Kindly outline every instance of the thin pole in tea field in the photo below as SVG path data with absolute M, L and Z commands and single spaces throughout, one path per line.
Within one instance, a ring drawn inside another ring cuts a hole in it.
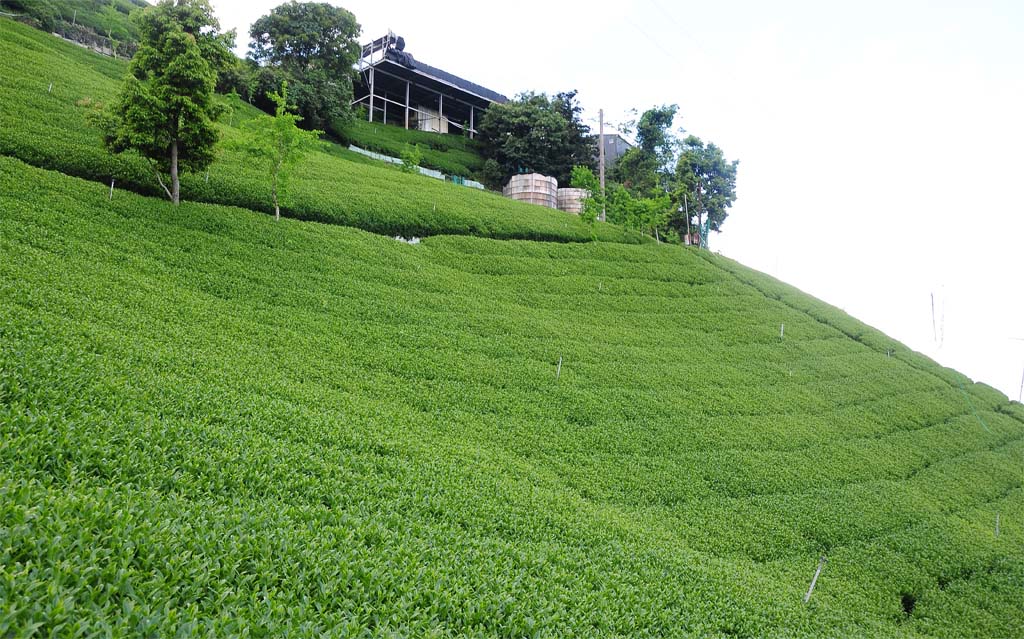
M 808 590 L 803 599 L 804 603 L 808 603 L 823 568 L 827 561 L 827 558 L 823 555 L 820 559 L 817 569 L 811 582 Z
M 108 198 L 108 201 L 113 199 L 112 198 L 112 197 L 114 189 L 114 179 L 111 180 L 110 190 Z
M 562 365 L 562 356 L 560 356 L 558 362 L 556 370 L 556 379 L 557 381 L 560 377 L 560 372 Z
M 936 325 L 935 312 L 935 300 L 934 291 L 931 294 L 931 310 L 933 330 L 933 340 L 938 344 L 938 337 Z
M 784 337 L 784 323 L 780 324 L 780 339 L 783 339 Z

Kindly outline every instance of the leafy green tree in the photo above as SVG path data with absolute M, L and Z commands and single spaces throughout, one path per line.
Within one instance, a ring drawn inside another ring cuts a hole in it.
M 528 92 L 505 104 L 491 104 L 478 124 L 479 140 L 484 157 L 495 162 L 500 171 L 493 171 L 493 166 L 482 175 L 490 188 L 500 188 L 512 175 L 525 172 L 535 172 L 555 177 L 560 183 L 569 183 L 572 167 L 579 163 L 574 161 L 573 131 L 562 111 L 566 104 L 565 99 L 549 99 L 547 95 Z
M 675 117 L 678 112 L 678 105 L 674 104 L 651 108 L 642 114 L 637 124 L 636 140 L 638 147 L 643 153 L 655 158 L 659 169 L 669 167 L 673 164 L 679 141 L 671 130 Z
M 287 82 L 282 85 L 280 93 L 272 92 L 267 96 L 275 105 L 275 112 L 273 116 L 262 114 L 242 124 L 243 136 L 241 140 L 233 145 L 238 147 L 265 165 L 270 173 L 272 185 L 272 196 L 276 220 L 280 219 L 279 196 L 284 196 L 289 169 L 299 162 L 307 153 L 317 147 L 321 130 L 306 131 L 296 126 L 302 117 L 289 112 Z
M 677 164 L 675 174 L 676 189 L 674 196 L 678 208 L 688 212 L 691 218 L 687 219 L 686 214 L 676 211 L 669 223 L 681 233 L 695 214 L 698 227 L 707 219 L 710 230 L 718 231 L 728 215 L 728 210 L 737 197 L 735 189 L 738 161 L 726 161 L 723 151 L 713 143 L 705 143 L 697 136 L 689 136 L 682 143 L 682 151 Z
M 213 99 L 217 64 L 230 52 L 223 49 L 227 42 L 215 32 L 219 26 L 207 0 L 165 0 L 143 12 L 139 19 L 140 45 L 129 67 L 129 74 L 118 98 L 106 116 L 105 143 L 112 152 L 137 151 L 151 163 L 161 187 L 176 206 L 180 200 L 179 169 L 202 171 L 214 160 L 214 147 L 218 138 L 214 122 L 221 110 Z M 163 181 L 163 174 L 169 174 L 170 188 Z
M 600 218 L 605 206 L 605 198 L 601 191 L 599 179 L 588 166 L 575 166 L 572 171 L 570 184 L 573 188 L 586 189 L 590 194 L 582 200 L 583 210 L 580 216 L 591 225 Z
M 159 31 L 163 29 L 161 22 L 172 23 L 194 39 L 202 57 L 209 65 L 218 78 L 223 73 L 235 66 L 238 59 L 233 52 L 237 33 L 234 29 L 220 32 L 220 25 L 214 14 L 209 0 L 162 0 L 157 4 L 163 17 L 157 18 L 148 9 L 133 15 L 137 17 L 141 39 L 145 41 L 147 31 Z
M 609 179 L 623 186 L 632 194 L 638 197 L 643 197 L 657 191 L 660 181 L 656 157 L 646 153 L 640 147 L 635 147 L 626 151 L 616 162 L 609 172 Z
M 422 150 L 418 144 L 414 145 L 406 144 L 401 154 L 402 163 L 399 168 L 404 172 L 409 173 L 418 173 L 423 157 Z
M 623 185 L 636 197 L 658 197 L 663 193 L 670 190 L 679 142 L 672 128 L 679 107 L 673 104 L 649 109 L 643 113 L 636 124 L 636 136 L 637 146 L 620 157 L 610 172 L 610 178 Z
M 251 27 L 250 58 L 261 66 L 257 76 L 257 96 L 262 97 L 270 87 L 277 87 L 286 79 L 292 88 L 293 100 L 307 127 L 330 128 L 336 133 L 341 133 L 345 123 L 351 116 L 350 105 L 353 93 L 354 65 L 359 56 L 360 48 L 357 39 L 361 29 L 353 14 L 346 10 L 326 3 L 292 1 L 273 8 L 270 14 L 262 16 Z M 259 99 L 255 103 L 264 108 L 270 106 Z
M 635 197 L 623 185 L 613 184 L 607 190 L 605 200 L 608 221 L 612 223 L 648 234 L 658 239 L 669 239 L 662 236 L 673 205 L 670 196 L 664 193 L 651 197 Z

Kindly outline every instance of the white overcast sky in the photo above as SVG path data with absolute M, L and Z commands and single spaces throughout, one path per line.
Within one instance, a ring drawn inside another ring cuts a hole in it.
M 595 128 L 598 107 L 612 123 L 628 118 L 628 109 L 679 103 L 682 128 L 722 147 L 730 159 L 739 159 L 738 200 L 711 248 L 779 278 L 837 306 L 933 358 L 1017 399 L 1024 370 L 1024 203 L 1024 1 L 861 0 L 857 2 L 618 0 L 614 3 L 519 0 L 513 3 L 331 0 L 356 14 L 366 42 L 391 30 L 406 38 L 407 50 L 417 58 L 510 96 L 525 90 L 553 92 L 575 88 Z M 244 49 L 250 22 L 280 3 L 276 0 L 212 0 L 224 28 L 238 27 L 240 49 Z

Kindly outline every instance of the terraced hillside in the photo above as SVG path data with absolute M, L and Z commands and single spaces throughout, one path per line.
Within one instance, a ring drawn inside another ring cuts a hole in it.
M 515 242 L 439 236 L 414 247 L 355 229 L 272 219 L 243 210 L 109 194 L 105 187 L 0 158 L 0 493 L 0 635 L 110 630 L 111 634 L 209 634 L 376 636 L 1022 636 L 1024 410 L 1001 395 L 938 367 L 840 313 L 723 258 L 677 247 Z M 801 600 L 822 553 L 829 558 L 809 605 Z
M 929 360 L 820 301 L 720 256 L 690 248 L 624 243 L 635 238 L 604 226 L 602 243 L 555 215 L 361 162 L 332 146 L 318 157 L 294 210 L 332 224 L 264 216 L 257 182 L 230 155 L 193 186 L 205 198 L 255 206 L 256 210 L 188 201 L 179 207 L 119 188 L 109 194 L 108 168 L 135 189 L 148 192 L 132 160 L 109 160 L 74 102 L 112 89 L 119 67 L 0 20 L 0 407 L 0 637 L 82 636 L 591 637 L 1024 637 L 1024 406 Z M 416 246 L 366 230 L 430 229 Z M 453 209 L 435 213 L 423 199 L 444 193 Z M 809 602 L 802 601 L 821 556 L 828 557 Z M 345 186 L 366 170 L 365 200 Z M 493 238 L 528 237 L 535 221 L 547 242 Z M 38 84 L 64 68 L 53 94 Z
M 567 242 L 590 241 L 595 236 L 604 241 L 641 242 L 643 237 L 605 224 L 592 230 L 576 216 L 508 200 L 500 196 L 415 175 L 407 175 L 393 167 L 368 160 L 335 145 L 325 144 L 323 152 L 311 154 L 290 182 L 290 192 L 282 204 L 282 213 L 290 217 L 353 226 L 384 234 L 411 236 L 454 234 Z M 136 155 L 111 156 L 102 147 L 100 132 L 89 123 L 90 104 L 107 102 L 115 95 L 128 65 L 105 58 L 15 22 L 0 18 L 0 155 L 15 156 L 35 166 L 109 184 L 113 178 L 120 187 L 155 196 L 163 194 L 147 163 Z M 190 200 L 241 206 L 271 213 L 270 180 L 244 154 L 222 147 L 217 161 L 207 174 L 183 176 L 182 197 Z M 239 134 L 232 125 L 255 110 L 248 108 L 224 120 L 220 129 L 227 140 Z M 467 161 L 454 148 L 449 155 L 456 163 Z M 434 158 L 445 155 L 434 150 Z
M 346 133 L 349 142 L 362 148 L 399 158 L 407 146 L 417 145 L 423 156 L 422 165 L 429 168 L 441 171 L 448 175 L 470 177 L 483 167 L 484 159 L 478 152 L 475 142 L 463 136 L 408 130 L 398 126 L 382 124 L 378 122 L 371 123 L 358 117 L 350 124 Z

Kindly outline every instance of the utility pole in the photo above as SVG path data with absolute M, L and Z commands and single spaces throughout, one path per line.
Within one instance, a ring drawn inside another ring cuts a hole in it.
M 602 201 L 602 209 L 600 219 L 601 222 L 606 221 L 605 190 L 605 153 L 604 132 L 603 109 L 599 109 L 599 176 Z
M 690 226 L 690 217 L 688 211 L 688 201 L 687 196 L 684 192 L 684 208 L 686 220 L 687 234 L 686 245 L 692 245 L 692 234 Z

